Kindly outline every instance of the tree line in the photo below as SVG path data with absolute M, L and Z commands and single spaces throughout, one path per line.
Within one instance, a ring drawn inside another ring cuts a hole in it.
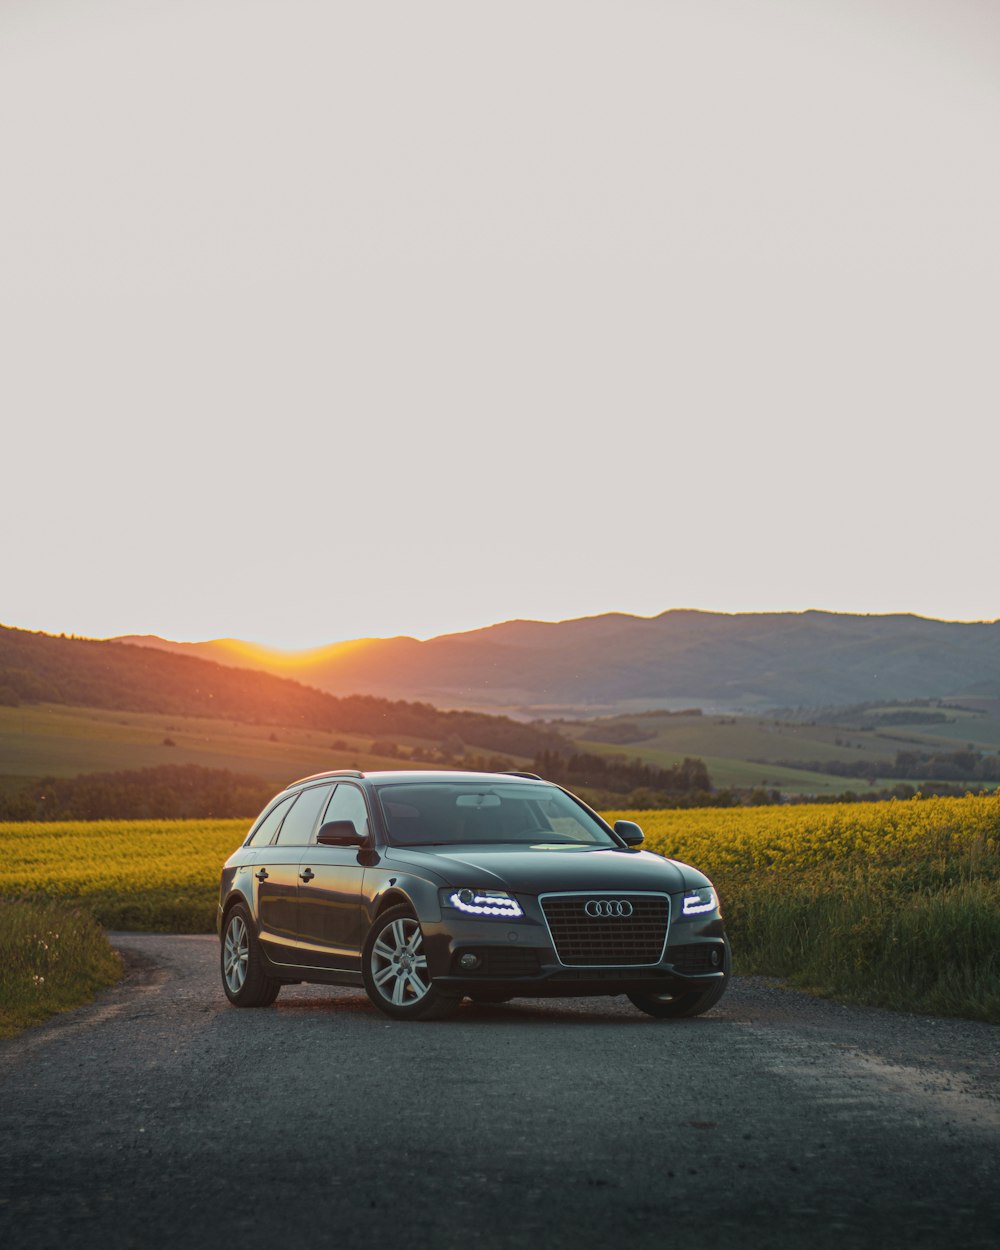
M 928 781 L 1000 781 L 1000 754 L 991 755 L 968 749 L 951 752 L 928 752 L 905 750 L 897 752 L 894 759 L 831 760 L 806 762 L 800 761 L 773 761 L 781 766 L 823 773 L 827 775 L 857 778 L 872 781 L 879 777 L 905 780 Z
M 539 752 L 533 757 L 532 770 L 547 779 L 571 789 L 586 789 L 593 797 L 593 801 L 610 805 L 645 808 L 700 806 L 726 806 L 739 801 L 727 792 L 714 792 L 706 765 L 702 760 L 690 757 L 666 769 L 648 764 L 638 758 L 629 759 L 622 756 L 602 756 L 580 752 L 547 749 Z
M 87 774 L 71 778 L 48 777 L 27 785 L 10 795 L 0 794 L 0 819 L 37 821 L 119 819 L 173 819 L 254 817 L 279 787 L 259 777 L 193 765 L 166 765 L 143 769 Z

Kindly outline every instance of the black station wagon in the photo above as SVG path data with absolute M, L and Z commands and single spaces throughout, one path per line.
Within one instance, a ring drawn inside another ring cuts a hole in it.
M 389 1017 L 426 1020 L 451 1014 L 463 998 L 496 1003 L 515 997 L 626 995 L 636 1007 L 657 1018 L 699 1015 L 720 1000 L 729 978 L 730 955 L 717 897 L 710 881 L 694 868 L 637 848 L 644 838 L 638 825 L 620 820 L 612 827 L 577 797 L 530 774 L 336 771 L 299 780 L 271 800 L 222 871 L 218 913 L 223 989 L 235 1006 L 267 1007 L 285 984 L 363 985 L 374 1004 Z

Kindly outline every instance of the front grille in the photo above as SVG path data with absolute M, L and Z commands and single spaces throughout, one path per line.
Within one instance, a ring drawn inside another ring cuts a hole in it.
M 650 894 L 582 894 L 543 896 L 541 903 L 559 959 L 564 965 L 591 966 L 642 966 L 659 963 L 664 947 L 669 919 L 669 902 L 667 896 Z M 630 903 L 633 910 L 631 916 L 589 916 L 585 909 L 590 900 Z
M 694 944 L 668 947 L 665 958 L 673 964 L 678 972 L 690 974 L 721 971 L 722 965 L 719 945 L 712 943 Z M 718 962 L 713 964 L 711 956 L 715 953 Z

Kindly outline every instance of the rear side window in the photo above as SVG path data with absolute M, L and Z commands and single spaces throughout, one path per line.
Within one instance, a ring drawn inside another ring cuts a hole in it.
M 295 797 L 289 796 L 274 806 L 257 828 L 248 842 L 256 847 L 268 846 Z
M 320 813 L 333 789 L 332 785 L 321 785 L 303 791 L 286 817 L 281 827 L 277 841 L 277 845 L 305 845 L 309 843 Z

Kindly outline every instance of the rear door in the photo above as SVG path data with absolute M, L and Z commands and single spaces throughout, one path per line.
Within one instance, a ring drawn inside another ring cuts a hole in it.
M 272 957 L 281 959 L 280 948 L 287 938 L 296 904 L 297 866 L 288 862 L 287 848 L 277 848 L 272 845 L 285 817 L 298 797 L 292 794 L 274 806 L 254 833 L 251 844 L 254 851 L 253 878 L 255 910 L 260 926 L 260 937 Z
M 260 938 L 269 957 L 277 963 L 294 964 L 301 962 L 301 943 L 298 894 L 300 862 L 313 833 L 320 814 L 332 790 L 332 782 L 303 789 L 284 811 L 271 845 L 260 849 L 255 861 L 254 871 L 258 894 L 258 911 L 261 926 Z M 257 835 L 252 845 L 257 848 Z

